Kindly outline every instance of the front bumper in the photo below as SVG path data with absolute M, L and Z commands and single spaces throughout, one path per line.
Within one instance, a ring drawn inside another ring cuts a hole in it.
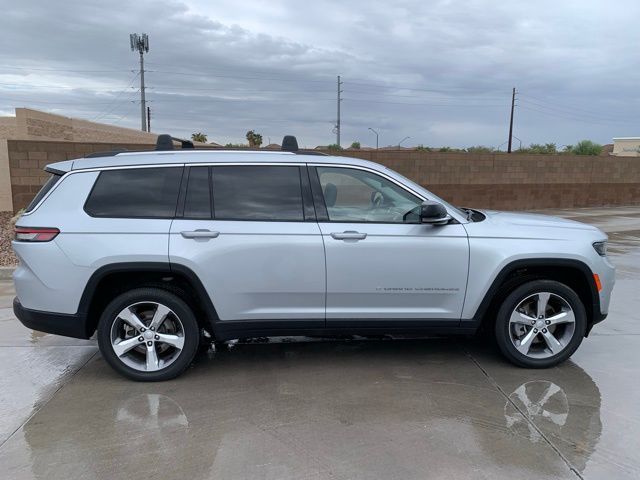
M 18 298 L 16 296 L 13 301 L 13 310 L 15 315 L 25 327 L 35 330 L 53 334 L 77 338 L 86 339 L 90 338 L 93 332 L 90 331 L 86 315 L 82 314 L 67 314 L 41 311 L 28 309 L 22 306 Z

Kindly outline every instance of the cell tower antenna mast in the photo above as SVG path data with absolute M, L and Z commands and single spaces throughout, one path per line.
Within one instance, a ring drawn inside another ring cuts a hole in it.
M 140 35 L 133 33 L 135 34 L 130 34 L 130 43 L 131 51 L 138 51 L 140 58 L 140 75 L 141 111 L 141 131 L 148 131 L 147 124 L 147 117 L 145 93 L 144 68 L 144 53 L 149 53 L 149 44 L 148 35 L 144 33 Z

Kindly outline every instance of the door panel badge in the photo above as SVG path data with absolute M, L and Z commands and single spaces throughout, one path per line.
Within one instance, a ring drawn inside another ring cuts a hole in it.
M 454 294 L 458 293 L 461 289 L 454 287 L 449 288 L 431 287 L 376 287 L 376 292 L 387 293 L 402 293 L 409 294 L 413 293 L 418 294 Z

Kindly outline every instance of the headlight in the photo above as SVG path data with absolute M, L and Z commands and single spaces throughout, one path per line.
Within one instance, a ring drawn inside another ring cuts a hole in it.
M 606 256 L 607 252 L 607 241 L 599 241 L 601 242 L 597 242 L 593 243 L 593 247 L 600 256 Z

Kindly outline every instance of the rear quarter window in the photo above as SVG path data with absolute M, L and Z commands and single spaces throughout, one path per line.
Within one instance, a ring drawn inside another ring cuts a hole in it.
M 96 217 L 123 218 L 173 218 L 175 215 L 183 167 L 165 167 L 161 168 L 148 168 L 109 170 L 101 171 L 87 200 L 84 209 L 90 215 Z
M 61 178 L 61 175 L 56 174 L 52 174 L 34 198 L 30 203 L 25 210 L 25 213 L 31 212 L 45 196 L 56 184 Z

